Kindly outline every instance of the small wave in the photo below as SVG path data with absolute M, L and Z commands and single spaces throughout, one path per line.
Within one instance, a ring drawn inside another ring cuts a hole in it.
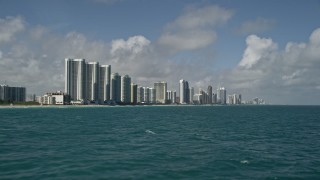
M 146 130 L 145 132 L 151 134 L 156 134 L 156 133 L 150 130 Z
M 249 164 L 249 161 L 247 160 L 243 160 L 239 162 L 242 164 Z

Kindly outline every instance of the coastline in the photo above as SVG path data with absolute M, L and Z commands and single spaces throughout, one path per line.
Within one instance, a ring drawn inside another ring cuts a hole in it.
M 21 108 L 102 108 L 121 107 L 189 107 L 206 106 L 226 106 L 224 105 L 192 105 L 188 104 L 184 105 L 178 104 L 151 104 L 147 105 L 145 104 L 143 105 L 2 105 L 1 104 L 0 109 Z

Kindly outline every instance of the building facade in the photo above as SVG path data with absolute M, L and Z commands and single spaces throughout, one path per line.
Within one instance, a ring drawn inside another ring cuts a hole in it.
M 70 95 L 71 100 L 74 101 L 84 101 L 87 99 L 86 94 L 87 94 L 86 90 L 87 84 L 86 80 L 87 78 L 85 59 L 72 59 L 66 58 L 65 61 L 65 92 Z
M 98 103 L 99 101 L 99 73 L 99 63 L 97 62 L 89 62 L 86 64 L 87 72 L 87 94 L 86 96 L 88 101 L 92 102 L 93 103 Z
M 102 65 L 100 66 L 98 62 L 90 62 L 86 63 L 84 59 L 77 59 L 65 58 L 65 91 L 70 97 L 72 102 L 81 104 L 92 103 L 104 103 L 104 101 L 110 100 L 110 94 L 111 94 L 110 90 L 111 82 L 110 78 L 111 70 L 111 65 Z
M 111 77 L 111 65 L 101 65 L 100 68 L 99 72 L 100 74 L 99 76 L 100 80 L 100 84 L 99 95 L 100 103 L 103 103 L 110 100 L 110 95 Z
M 117 73 L 112 73 L 111 76 L 111 100 L 117 103 L 121 102 L 121 76 Z
M 226 96 L 226 89 L 223 87 L 219 87 L 217 90 L 217 103 L 220 104 L 226 104 L 227 97 Z
M 43 96 L 38 97 L 38 101 L 40 104 L 49 105 L 63 105 L 70 104 L 70 96 L 60 91 L 56 91 L 58 92 L 48 93 L 47 93 Z
M 121 102 L 124 103 L 130 103 L 131 101 L 131 78 L 127 75 L 125 75 L 121 77 Z
M 157 102 L 156 97 L 157 93 L 156 95 L 156 89 L 154 88 L 149 88 L 149 100 L 151 104 L 153 104 Z
M 0 100 L 7 101 L 21 102 L 25 102 L 26 100 L 26 88 L 24 87 L 11 87 L 7 85 L 0 85 Z
M 190 98 L 189 87 L 188 81 L 186 81 L 182 79 L 182 80 L 179 81 L 179 86 L 180 100 L 180 104 L 188 104 L 190 102 Z
M 154 87 L 156 95 L 155 94 L 156 103 L 158 103 L 165 104 L 168 98 L 167 97 L 167 82 L 163 81 L 159 81 L 159 82 L 154 83 Z
M 208 98 L 208 102 L 206 103 L 211 104 L 213 103 L 213 98 L 212 97 L 213 95 L 212 86 L 209 85 L 207 90 Z
M 131 83 L 131 101 L 129 101 L 133 104 L 137 104 L 138 102 L 138 85 L 133 83 Z

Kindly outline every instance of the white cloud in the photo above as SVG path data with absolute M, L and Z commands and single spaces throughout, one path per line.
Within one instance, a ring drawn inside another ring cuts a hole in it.
M 276 24 L 274 20 L 259 17 L 254 20 L 247 21 L 241 24 L 239 28 L 237 30 L 239 33 L 244 34 L 259 33 L 267 31 L 273 28 L 275 25 Z
M 319 46 L 320 44 L 320 28 L 318 29 L 317 29 L 311 34 L 310 39 L 310 43 L 315 46 Z
M 3 19 L 1 17 L 0 20 L 0 44 L 2 43 L 6 43 L 12 41 L 15 34 L 20 32 L 24 30 L 25 29 L 25 25 L 24 20 L 20 17 L 7 17 Z
M 244 92 L 252 97 L 257 96 L 262 96 L 274 103 L 309 104 L 318 104 L 320 103 L 316 100 L 320 98 L 320 95 L 316 88 L 320 86 L 320 81 L 316 78 L 320 76 L 320 54 L 319 37 L 320 27 L 311 33 L 309 42 L 304 43 L 288 42 L 284 50 L 278 49 L 276 44 L 271 39 L 261 38 L 255 35 L 248 36 L 247 41 L 247 47 L 244 53 L 243 57 L 238 66 L 231 71 L 226 73 L 221 76 L 222 81 L 228 84 L 230 88 L 240 92 Z
M 217 36 L 214 30 L 216 27 L 227 22 L 231 17 L 233 13 L 232 11 L 222 8 L 218 6 L 207 6 L 201 8 L 191 7 L 185 10 L 184 13 L 175 20 L 167 25 L 163 33 L 160 37 L 158 41 L 159 44 L 172 51 L 194 50 L 206 47 L 214 42 Z
M 97 61 L 101 64 L 112 64 L 112 72 L 118 72 L 122 74 L 129 74 L 134 82 L 144 86 L 152 86 L 154 81 L 163 80 L 168 81 L 169 89 L 177 89 L 179 79 L 183 78 L 189 80 L 191 86 L 195 86 L 196 92 L 198 87 L 206 88 L 207 85 L 217 86 L 220 81 L 231 92 L 243 93 L 245 99 L 258 96 L 275 103 L 311 103 L 318 104 L 320 82 L 317 77 L 320 77 L 320 28 L 313 31 L 306 42 L 288 42 L 284 49 L 278 48 L 277 43 L 270 38 L 263 38 L 256 35 L 249 35 L 246 40 L 247 46 L 237 67 L 231 70 L 226 70 L 220 74 L 214 74 L 206 58 L 195 57 L 196 61 L 184 61 L 185 56 L 180 59 L 162 52 L 158 41 L 154 43 L 142 35 L 133 36 L 126 39 L 119 39 L 109 42 L 90 39 L 85 35 L 78 32 L 70 32 L 63 35 L 54 33 L 50 29 L 40 26 L 25 26 L 26 22 L 19 17 L 3 18 L 1 29 L 17 29 L 7 39 L 1 41 L 0 62 L 0 83 L 6 80 L 9 85 L 19 85 L 26 86 L 28 93 L 35 93 L 39 95 L 46 92 L 64 89 L 64 58 L 68 57 L 75 58 L 84 58 L 88 61 Z M 173 48 L 177 50 L 191 50 L 203 47 L 212 42 L 214 38 L 206 41 L 200 34 L 199 42 L 194 37 L 186 38 L 194 30 L 199 34 L 204 33 L 203 37 L 210 37 L 207 32 L 216 33 L 211 27 L 215 27 L 228 19 L 209 21 L 184 23 L 187 18 L 187 14 L 193 10 L 186 10 L 183 16 L 167 26 L 162 38 L 168 33 L 174 37 L 168 39 L 169 44 L 162 44 L 162 47 Z M 16 28 L 9 23 L 14 19 L 21 19 L 23 26 Z M 181 48 L 177 47 L 179 43 L 188 41 L 188 45 L 180 44 Z M 195 15 L 204 11 L 200 9 Z M 178 38 L 185 35 L 183 40 Z M 175 37 L 177 42 L 172 41 Z
M 28 93 L 35 93 L 39 95 L 47 92 L 64 89 L 64 58 L 84 58 L 88 61 L 97 61 L 101 64 L 112 64 L 112 72 L 118 72 L 121 74 L 129 74 L 132 78 L 134 82 L 147 86 L 152 86 L 154 81 L 163 80 L 174 80 L 171 84 L 175 86 L 175 82 L 180 78 L 192 71 L 192 66 L 179 65 L 173 62 L 167 57 L 154 50 L 153 44 L 145 37 L 140 35 L 130 37 L 127 39 L 117 39 L 111 42 L 106 42 L 88 39 L 85 35 L 78 32 L 70 32 L 64 35 L 56 34 L 45 27 L 39 26 L 33 27 L 29 26 L 21 35 L 14 34 L 11 38 L 16 40 L 14 44 L 9 42 L 3 44 L 4 50 L 1 49 L 0 64 L 0 82 L 7 80 L 9 85 L 16 86 L 26 86 Z M 184 68 L 179 71 L 179 67 Z
M 271 39 L 261 38 L 255 35 L 251 35 L 247 37 L 246 41 L 247 47 L 243 55 L 243 57 L 239 64 L 239 66 L 245 67 L 246 68 L 250 68 L 260 60 L 264 58 L 264 57 L 268 57 L 270 53 L 277 49 L 277 44 L 274 43 Z
M 112 42 L 111 53 L 112 55 L 116 55 L 118 51 L 129 51 L 136 54 L 139 53 L 141 53 L 144 49 L 150 45 L 150 41 L 143 36 L 139 35 L 140 36 L 136 36 L 130 37 L 126 42 L 124 39 L 120 39 L 114 40 Z

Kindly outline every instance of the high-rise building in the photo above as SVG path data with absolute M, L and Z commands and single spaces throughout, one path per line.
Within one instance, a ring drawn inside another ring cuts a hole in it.
M 151 104 L 152 102 L 152 104 L 156 103 L 156 89 L 154 88 L 149 88 L 149 100 Z
M 7 101 L 23 102 L 26 101 L 26 88 L 24 87 L 11 87 L 7 85 L 0 85 L 0 100 Z
M 86 67 L 85 60 L 83 59 L 72 59 L 66 58 L 65 61 L 65 92 L 70 95 L 71 101 L 83 101 L 83 102 L 87 99 L 86 94 L 87 96 L 86 87 L 86 79 L 87 81 L 86 72 Z
M 137 99 L 138 103 L 142 103 L 144 100 L 144 90 L 142 86 L 138 86 L 137 93 Z
M 137 101 L 138 103 L 142 103 L 144 100 L 144 90 L 142 86 L 139 86 L 137 89 Z
M 150 100 L 148 99 L 150 98 L 149 91 L 149 87 L 143 87 L 143 102 L 145 103 L 149 103 Z
M 176 91 L 167 91 L 168 104 L 169 103 L 173 104 L 176 103 Z
M 69 95 L 71 99 L 72 103 L 87 103 L 90 101 L 96 103 L 104 103 L 104 101 L 110 100 L 111 90 L 110 91 L 111 85 L 111 81 L 110 77 L 111 71 L 111 65 L 101 65 L 100 67 L 98 62 L 90 62 L 86 63 L 84 59 L 75 59 L 65 58 L 65 93 Z
M 217 90 L 217 103 L 220 104 L 226 104 L 226 99 L 227 101 L 226 94 L 226 89 L 223 87 L 219 87 Z
M 189 86 L 188 81 L 186 81 L 182 79 L 182 80 L 179 81 L 179 85 L 180 97 L 180 104 L 185 104 L 189 103 L 190 99 L 189 97 L 190 95 L 189 90 Z
M 160 82 L 161 81 L 154 83 L 154 87 L 156 94 L 156 103 L 160 103 L 165 104 L 167 100 L 167 82 L 162 81 Z
M 121 76 L 117 73 L 112 73 L 111 76 L 111 91 L 110 89 L 111 95 L 111 100 L 117 103 L 121 102 Z
M 227 100 L 227 104 L 234 104 L 234 96 L 232 95 L 228 95 Z
M 100 85 L 99 98 L 101 103 L 103 103 L 105 101 L 109 101 L 110 99 L 110 94 L 111 76 L 111 65 L 101 65 L 100 68 Z
M 177 94 L 176 91 L 173 91 L 172 96 L 172 103 L 177 103 L 177 96 L 176 98 Z
M 194 104 L 198 104 L 199 105 L 204 103 L 202 102 L 203 100 L 202 94 L 194 94 L 193 98 L 193 102 Z
M 203 91 L 200 87 L 199 92 L 200 97 L 199 95 L 198 99 L 199 97 L 199 104 L 206 104 L 206 95 L 205 91 Z
M 131 83 L 131 101 L 129 101 L 133 104 L 137 104 L 138 100 L 138 85 L 133 83 Z
M 217 103 L 217 94 L 213 93 L 212 98 L 212 103 L 215 104 Z
M 86 96 L 89 101 L 93 102 L 98 103 L 99 95 L 99 63 L 97 62 L 88 62 L 87 65 L 87 96 Z
M 212 90 L 212 86 L 208 86 L 207 92 L 208 96 L 208 102 L 206 103 L 211 104 L 213 103 L 212 96 L 213 95 L 212 92 L 213 94 Z
M 121 102 L 126 103 L 130 103 L 131 99 L 131 78 L 127 75 L 125 75 L 121 77 Z
M 189 90 L 189 95 L 190 93 L 189 98 L 189 103 L 193 104 L 191 103 L 193 103 L 194 89 L 192 86 Z
M 173 91 L 167 91 L 167 97 L 168 103 L 172 103 L 172 95 Z

